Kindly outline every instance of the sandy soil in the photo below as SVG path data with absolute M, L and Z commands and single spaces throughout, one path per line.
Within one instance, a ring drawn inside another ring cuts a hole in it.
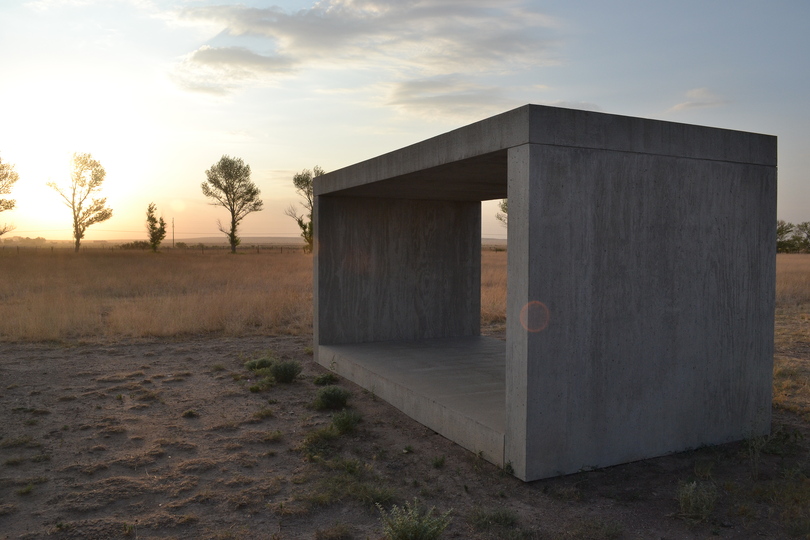
M 316 411 L 311 405 L 319 388 L 313 380 L 326 371 L 311 360 L 309 336 L 228 339 L 144 340 L 97 344 L 0 344 L 0 538 L 286 538 L 357 539 L 381 537 L 380 514 L 372 501 L 398 505 L 415 498 L 454 517 L 445 538 L 590 538 L 595 539 L 794 538 L 802 533 L 779 500 L 780 480 L 789 471 L 810 475 L 806 423 L 787 412 L 775 411 L 775 422 L 786 437 L 758 458 L 759 479 L 753 481 L 750 448 L 740 443 L 525 484 L 453 444 L 345 380 L 336 383 L 352 392 L 350 405 L 363 419 L 355 431 L 315 443 L 312 434 L 331 425 L 333 413 Z M 268 353 L 301 362 L 304 371 L 293 384 L 278 384 L 263 392 L 251 392 L 251 373 L 243 367 L 246 360 Z M 705 521 L 682 517 L 676 495 L 679 483 L 694 480 L 710 482 L 719 490 L 716 508 Z

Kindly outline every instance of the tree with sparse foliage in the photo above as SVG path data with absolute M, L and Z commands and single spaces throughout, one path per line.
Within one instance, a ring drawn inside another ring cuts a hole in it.
M 225 155 L 206 172 L 207 180 L 201 184 L 203 195 L 215 201 L 210 204 L 217 206 L 222 206 L 230 212 L 230 226 L 226 229 L 218 219 L 217 223 L 219 230 L 227 235 L 232 253 L 236 253 L 236 248 L 240 242 L 237 232 L 238 224 L 250 213 L 262 210 L 264 202 L 259 198 L 260 190 L 250 179 L 250 166 L 245 164 L 241 158 L 232 158 Z
M 47 185 L 55 190 L 64 200 L 64 204 L 71 209 L 73 221 L 73 234 L 75 251 L 79 252 L 81 241 L 84 237 L 87 228 L 93 224 L 105 221 L 111 218 L 113 214 L 112 209 L 106 207 L 106 198 L 90 198 L 100 190 L 106 176 L 106 172 L 99 162 L 93 159 L 91 154 L 83 154 L 75 153 L 72 160 L 73 168 L 69 184 L 64 188 L 51 181 Z
M 146 225 L 149 238 L 149 244 L 153 252 L 157 252 L 161 243 L 165 239 L 167 232 L 166 227 L 166 223 L 163 217 L 157 218 L 156 215 L 156 207 L 155 203 L 150 203 L 147 209 L 146 218 Z
M 7 163 L 3 163 L 0 158 L 0 195 L 5 195 L 10 194 L 13 186 L 19 179 L 18 173 L 14 169 L 14 165 Z M 8 199 L 0 198 L 0 212 L 13 209 L 15 207 L 16 201 L 12 199 Z M 14 229 L 13 225 L 4 224 L 0 226 L 0 236 Z
M 299 195 L 303 198 L 303 202 L 299 203 L 304 207 L 305 212 L 299 215 L 293 203 L 286 209 L 285 214 L 295 219 L 301 231 L 301 235 L 305 242 L 304 252 L 312 252 L 313 246 L 313 233 L 312 216 L 314 200 L 313 187 L 313 179 L 326 173 L 324 170 L 316 165 L 313 170 L 305 169 L 299 173 L 295 174 L 293 178 L 293 183 Z
M 498 204 L 500 211 L 496 215 L 496 219 L 501 222 L 504 226 L 508 226 L 508 199 L 502 199 Z

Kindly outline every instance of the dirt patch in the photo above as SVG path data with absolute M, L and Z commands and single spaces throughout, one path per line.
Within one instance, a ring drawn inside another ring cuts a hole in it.
M 807 422 L 789 410 L 775 409 L 776 436 L 753 444 L 740 443 L 705 449 L 555 479 L 523 483 L 427 429 L 351 383 L 340 379 L 336 384 L 351 391 L 350 406 L 362 420 L 335 428 L 334 412 L 315 410 L 311 405 L 319 389 L 314 378 L 327 372 L 310 359 L 311 337 L 165 339 L 93 344 L 2 344 L 0 374 L 0 538 L 380 538 L 382 529 L 375 502 L 387 506 L 417 499 L 452 515 L 446 538 L 579 538 L 583 539 L 810 538 L 810 515 L 800 505 L 810 499 L 810 468 Z M 258 392 L 249 390 L 258 380 L 243 364 L 269 351 L 277 358 L 301 362 L 303 371 L 293 384 L 276 384 Z M 713 486 L 716 500 L 706 517 L 684 516 L 677 497 L 679 486 L 692 481 Z M 795 349 L 790 355 L 806 362 L 810 349 Z

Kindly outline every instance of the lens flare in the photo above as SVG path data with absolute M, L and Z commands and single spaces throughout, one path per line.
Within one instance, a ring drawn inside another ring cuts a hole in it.
M 538 301 L 531 301 L 522 308 L 520 315 L 520 323 L 526 331 L 534 333 L 545 330 L 549 323 L 550 313 L 546 305 Z

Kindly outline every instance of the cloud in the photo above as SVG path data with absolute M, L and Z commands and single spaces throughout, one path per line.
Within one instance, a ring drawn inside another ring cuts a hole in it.
M 401 107 L 431 107 L 440 100 L 442 90 L 438 87 L 428 93 L 425 84 L 448 84 L 442 76 L 487 77 L 516 73 L 539 66 L 556 64 L 559 22 L 535 10 L 524 0 L 506 0 L 496 3 L 484 0 L 322 0 L 307 9 L 288 13 L 276 7 L 257 8 L 240 5 L 227 5 L 190 7 L 176 13 L 176 21 L 187 24 L 214 25 L 222 31 L 217 39 L 264 41 L 270 51 L 261 63 L 237 62 L 238 80 L 255 82 L 282 72 L 266 68 L 274 61 L 289 71 L 321 68 L 373 72 L 384 87 L 393 87 L 391 99 Z M 240 86 L 226 77 L 228 62 L 218 63 L 222 72 L 218 77 L 210 59 L 195 55 L 203 49 L 183 59 L 178 77 L 188 87 L 201 78 L 195 75 L 197 69 L 206 74 L 204 88 L 215 86 L 227 92 Z M 446 98 L 472 102 L 489 96 L 499 99 L 494 89 L 486 86 L 459 88 L 459 77 L 446 88 Z
M 729 103 L 729 101 L 711 92 L 708 88 L 703 87 L 690 90 L 686 92 L 687 101 L 678 104 L 670 108 L 667 112 L 672 112 L 698 108 L 714 107 L 723 106 Z
M 453 117 L 463 119 L 474 119 L 520 105 L 521 104 L 507 97 L 503 89 L 493 86 L 483 85 L 457 75 L 448 75 L 400 82 L 392 85 L 387 104 L 399 109 L 411 111 L 429 119 Z

